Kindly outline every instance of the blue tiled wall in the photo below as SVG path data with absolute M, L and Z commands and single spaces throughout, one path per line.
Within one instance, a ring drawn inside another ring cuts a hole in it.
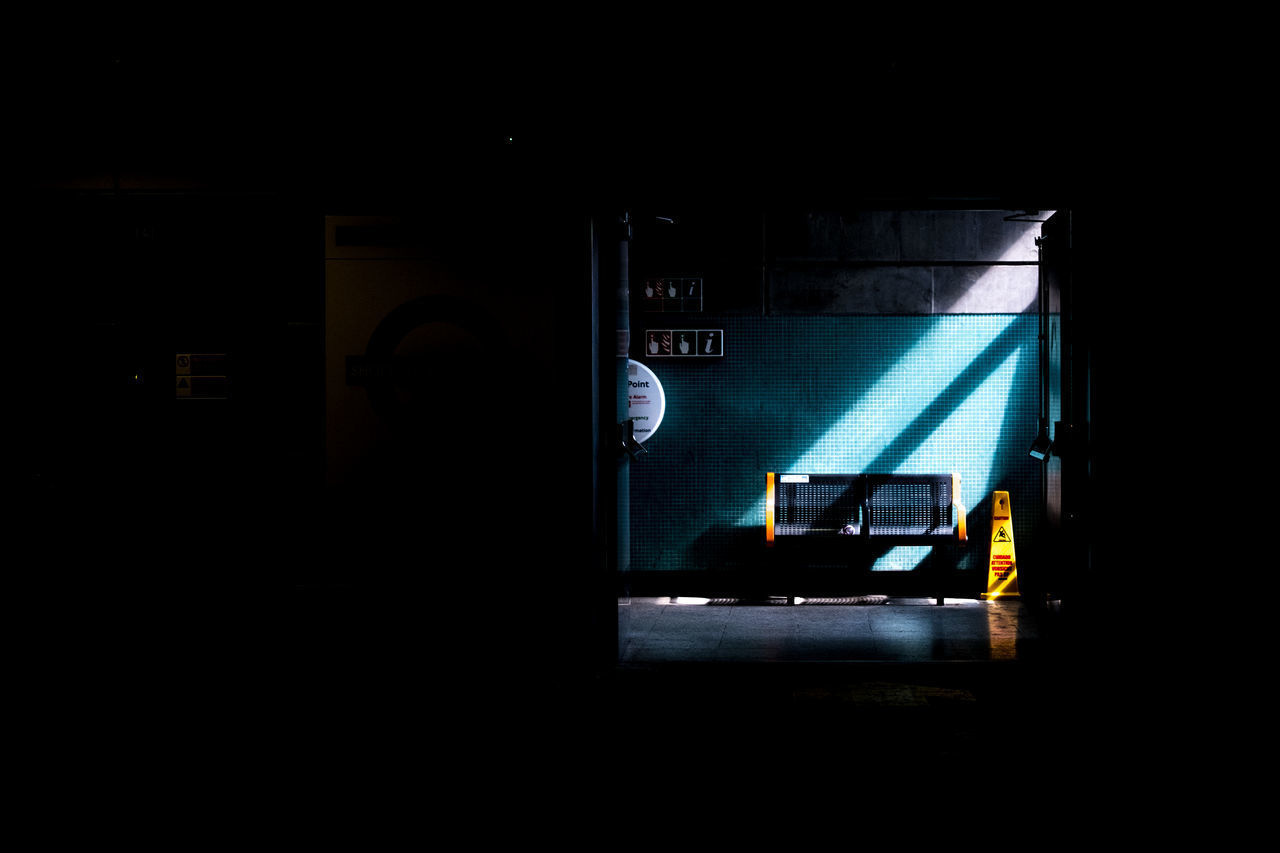
M 1038 319 L 1036 314 L 989 314 L 700 317 L 698 327 L 725 329 L 722 359 L 652 359 L 647 362 L 663 384 L 668 407 L 660 429 L 645 442 L 648 455 L 631 467 L 631 569 L 646 572 L 746 569 L 763 546 L 763 499 L 766 472 L 960 472 L 973 542 L 984 543 L 992 490 L 1010 491 L 1019 553 L 1033 547 L 1043 472 L 1027 451 L 1038 424 Z M 913 570 L 923 549 L 894 548 L 881 558 L 873 570 Z M 979 546 L 961 550 L 954 569 L 986 573 L 987 550 Z

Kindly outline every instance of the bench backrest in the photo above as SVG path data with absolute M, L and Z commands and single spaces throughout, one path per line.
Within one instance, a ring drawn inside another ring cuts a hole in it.
M 766 480 L 766 542 L 772 544 L 776 537 L 799 536 L 848 536 L 898 540 L 906 542 L 966 541 L 965 509 L 960 499 L 960 474 L 768 474 Z

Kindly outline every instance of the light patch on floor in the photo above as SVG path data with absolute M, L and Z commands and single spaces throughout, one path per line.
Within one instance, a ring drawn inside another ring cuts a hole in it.
M 942 704 L 950 705 L 975 703 L 976 699 L 968 690 L 924 685 L 917 685 L 888 682 L 868 682 L 831 688 L 813 687 L 796 691 L 793 697 L 799 703 L 820 703 L 869 708 L 933 707 Z

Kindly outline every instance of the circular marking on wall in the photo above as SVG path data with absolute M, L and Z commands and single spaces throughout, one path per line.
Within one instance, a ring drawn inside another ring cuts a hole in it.
M 642 443 L 656 432 L 664 417 L 666 405 L 665 393 L 660 382 L 648 365 L 629 359 L 627 371 L 628 393 L 628 417 L 633 418 L 633 433 L 636 440 Z

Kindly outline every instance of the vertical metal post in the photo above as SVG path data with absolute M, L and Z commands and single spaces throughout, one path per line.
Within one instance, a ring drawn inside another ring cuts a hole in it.
M 603 368 L 613 363 L 612 351 L 602 340 L 602 330 L 609 300 L 601 288 L 599 223 L 593 218 L 588 222 L 589 261 L 589 275 L 591 287 L 592 408 L 592 532 L 593 538 L 590 607 L 600 606 L 599 617 L 594 611 L 588 615 L 592 629 L 592 640 L 600 639 L 600 658 L 591 657 L 589 662 L 605 667 L 616 663 L 626 628 L 621 622 L 612 623 L 605 615 L 612 610 L 621 621 L 622 615 L 613 603 L 617 592 L 612 550 L 614 541 L 613 484 L 606 465 L 612 448 L 610 422 L 607 416 L 615 408 L 610 394 L 607 413 L 603 403 L 606 376 L 613 377 Z
M 629 353 L 629 264 L 627 247 L 630 237 L 630 219 L 614 215 L 593 215 L 590 222 L 591 268 L 593 311 L 593 504 L 596 557 L 601 583 L 607 586 L 606 594 L 616 607 L 617 619 L 613 663 L 627 632 L 628 607 L 616 606 L 619 596 L 629 597 L 630 542 L 629 531 L 629 457 L 619 442 L 619 425 L 628 417 L 627 368 Z
M 624 212 L 618 221 L 615 305 L 614 304 L 617 347 L 615 357 L 616 403 L 615 424 L 620 424 L 629 417 L 628 369 L 630 339 L 629 296 L 629 246 L 632 228 L 630 215 Z M 617 454 L 617 567 L 619 572 L 624 573 L 631 569 L 629 487 L 630 455 L 618 449 Z

